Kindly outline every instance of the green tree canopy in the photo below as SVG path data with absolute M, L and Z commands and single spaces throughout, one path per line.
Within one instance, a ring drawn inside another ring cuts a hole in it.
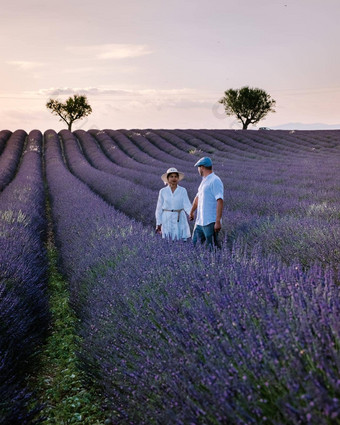
M 235 115 L 242 124 L 245 131 L 247 129 L 249 124 L 256 124 L 266 116 L 270 112 L 275 112 L 274 108 L 276 101 L 268 94 L 263 90 L 258 88 L 251 88 L 246 86 L 239 89 L 230 89 L 226 91 L 224 97 L 219 100 L 219 103 L 223 104 L 225 109 L 226 115 L 230 116 Z
M 47 102 L 46 107 L 51 110 L 52 114 L 54 114 L 60 117 L 60 121 L 64 121 L 68 126 L 68 128 L 71 132 L 71 128 L 74 121 L 81 119 L 87 116 L 92 113 L 92 108 L 88 103 L 86 95 L 80 95 L 76 94 L 72 97 L 70 97 L 63 103 L 55 99 L 51 99 Z

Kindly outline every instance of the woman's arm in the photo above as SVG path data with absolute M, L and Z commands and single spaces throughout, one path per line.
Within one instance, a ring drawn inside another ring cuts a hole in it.
M 156 226 L 158 226 L 162 224 L 162 213 L 163 201 L 162 192 L 160 189 L 159 193 L 156 208 L 155 214 L 156 222 Z
M 191 221 L 194 220 L 194 215 L 196 214 L 194 214 L 197 208 L 198 204 L 198 196 L 197 194 L 193 202 L 190 213 L 189 214 L 189 218 Z

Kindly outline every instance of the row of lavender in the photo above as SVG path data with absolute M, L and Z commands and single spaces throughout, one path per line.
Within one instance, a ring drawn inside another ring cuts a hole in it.
M 45 199 L 42 168 L 42 134 L 38 131 L 31 131 L 28 136 L 24 131 L 20 130 L 7 135 L 7 143 L 3 150 L 0 158 L 1 170 L 0 174 L 4 189 L 0 194 L 0 360 L 0 424 L 30 424 L 35 413 L 32 409 L 32 397 L 26 381 L 27 375 L 31 371 L 34 364 L 34 357 L 46 335 L 50 317 L 48 308 L 47 287 L 47 259 L 44 244 L 46 237 Z M 20 168 L 16 169 L 21 159 Z
M 174 145 L 182 151 L 180 158 L 183 159 L 183 152 L 193 152 L 202 150 L 211 154 L 218 153 L 218 155 L 227 156 L 232 158 L 243 156 L 245 160 L 257 157 L 265 158 L 278 156 L 282 158 L 283 154 L 288 152 L 303 155 L 304 153 L 327 151 L 339 145 L 339 131 L 327 132 L 298 132 L 293 135 L 289 132 L 272 132 L 266 133 L 234 131 L 228 130 L 167 130 L 132 130 L 128 131 L 124 130 L 115 131 L 111 130 L 105 130 L 111 137 L 126 144 L 126 138 L 130 139 L 132 143 L 140 146 L 153 157 L 156 153 L 155 147 L 164 150 L 164 140 L 170 141 L 172 145 L 168 146 L 167 152 L 174 156 Z M 150 145 L 154 145 L 153 149 Z
M 101 384 L 112 410 L 112 423 L 129 424 L 223 424 L 256 424 L 260 423 L 283 424 L 333 424 L 339 422 L 339 302 L 339 288 L 336 284 L 330 267 L 311 266 L 306 273 L 297 262 L 286 267 L 275 256 L 265 257 L 256 249 L 249 260 L 235 244 L 231 253 L 223 251 L 215 255 L 199 249 L 193 250 L 191 244 L 171 244 L 156 237 L 146 227 L 118 212 L 88 187 L 99 189 L 95 178 L 108 179 L 108 172 L 94 172 L 84 160 L 74 134 L 61 132 L 65 158 L 77 177 L 71 174 L 63 159 L 59 137 L 54 131 L 45 132 L 46 147 L 46 170 L 56 234 L 64 271 L 70 283 L 72 304 L 81 320 L 79 331 L 83 339 L 80 356 L 84 368 L 91 379 Z M 88 139 L 86 135 L 77 133 L 80 145 Z M 140 195 L 134 194 L 136 206 L 145 192 L 140 191 Z M 85 184 L 78 179 L 88 179 Z
M 0 190 L 1 192 L 12 179 L 15 173 L 19 163 L 22 153 L 27 135 L 25 131 L 22 130 L 18 130 L 13 133 L 6 130 L 0 131 Z
M 280 157 L 246 159 L 240 154 L 238 159 L 212 155 L 216 171 L 221 177 L 225 185 L 224 231 L 229 245 L 241 238 L 250 251 L 256 244 L 261 246 L 264 254 L 277 253 L 288 263 L 297 259 L 307 265 L 316 261 L 327 263 L 340 261 L 340 252 L 339 197 L 340 180 L 337 154 L 340 144 L 331 139 L 330 145 L 316 154 L 312 149 L 308 154 L 288 154 L 282 140 Z M 145 138 L 137 131 L 132 132 L 107 130 L 86 132 L 79 130 L 74 133 L 61 131 L 66 160 L 72 172 L 117 209 L 147 225 L 154 224 L 154 211 L 158 191 L 161 186 L 160 175 L 170 166 L 176 166 L 185 172 L 186 177 L 182 184 L 187 188 L 190 199 L 194 198 L 200 179 L 193 164 L 198 157 L 187 152 L 188 146 L 170 131 L 145 132 Z M 199 156 L 208 153 L 201 150 Z M 203 131 L 196 136 L 203 137 Z M 311 141 L 310 146 L 316 145 Z

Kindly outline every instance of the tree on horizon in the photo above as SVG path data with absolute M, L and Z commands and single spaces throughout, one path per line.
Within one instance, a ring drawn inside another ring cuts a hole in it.
M 230 89 L 225 92 L 224 97 L 219 100 L 219 103 L 223 104 L 227 116 L 231 116 L 235 115 L 237 119 L 243 124 L 243 130 L 247 130 L 249 124 L 256 124 L 266 116 L 270 112 L 275 112 L 274 108 L 276 101 L 267 93 L 263 90 L 258 88 L 250 88 L 249 86 L 245 86 L 240 89 Z
M 60 121 L 64 121 L 67 125 L 70 132 L 74 121 L 81 119 L 87 116 L 92 113 L 92 109 L 88 102 L 86 95 L 80 95 L 76 94 L 72 97 L 70 97 L 63 103 L 56 99 L 51 99 L 46 103 L 46 107 L 51 110 L 51 113 L 60 117 Z

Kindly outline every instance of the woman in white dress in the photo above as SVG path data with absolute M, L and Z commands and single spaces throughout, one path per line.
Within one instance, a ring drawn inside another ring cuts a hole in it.
M 184 187 L 178 186 L 178 182 L 184 178 L 184 174 L 175 168 L 170 168 L 160 177 L 167 186 L 159 191 L 159 194 L 155 213 L 156 219 L 156 232 L 162 235 L 162 237 L 174 240 L 185 240 L 190 237 L 190 228 L 188 222 L 187 215 L 189 215 L 191 210 L 191 203 L 188 197 L 187 191 Z

